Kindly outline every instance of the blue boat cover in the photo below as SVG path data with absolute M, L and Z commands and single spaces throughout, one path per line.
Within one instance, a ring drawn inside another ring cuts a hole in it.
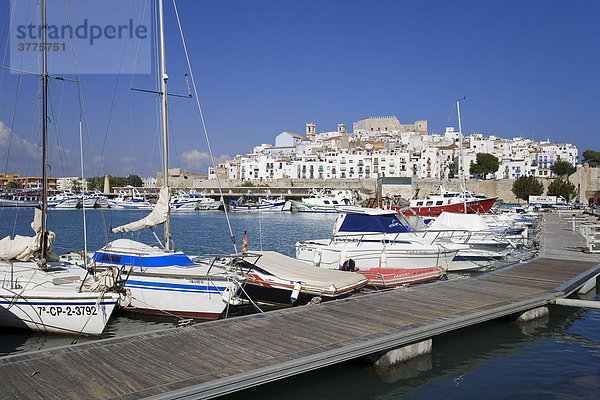
M 105 264 L 124 265 L 129 265 L 142 267 L 157 267 L 178 266 L 193 265 L 194 263 L 184 254 L 177 253 L 171 254 L 167 254 L 163 256 L 146 256 L 128 255 L 116 253 L 104 252 L 99 250 L 95 252 L 93 257 L 96 262 Z
M 347 213 L 338 231 L 339 232 L 367 232 L 390 233 L 408 232 L 410 230 L 400 222 L 396 216 L 392 215 L 373 215 L 357 214 Z

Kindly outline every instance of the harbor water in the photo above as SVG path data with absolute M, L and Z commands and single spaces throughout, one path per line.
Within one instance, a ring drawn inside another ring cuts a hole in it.
M 384 371 L 377 371 L 366 362 L 358 360 L 322 369 L 227 396 L 231 399 L 371 399 L 481 399 L 598 399 L 600 391 L 600 310 L 593 310 L 552 306 L 549 316 L 526 324 L 497 320 L 433 338 L 433 354 Z M 274 250 L 293 257 L 295 241 L 330 237 L 336 215 L 332 214 L 268 213 L 232 213 L 229 218 L 239 251 L 246 231 L 250 249 Z M 173 320 L 119 314 L 111 320 L 102 338 L 93 338 L 35 334 L 12 330 L 0 330 L 0 356 L 162 329 L 175 329 Z M 183 212 L 172 214 L 172 235 L 177 248 L 189 254 L 230 254 L 234 249 L 223 212 Z M 88 251 L 93 251 L 120 236 L 110 233 L 110 228 L 143 217 L 148 211 L 95 209 L 86 211 Z M 82 210 L 51 210 L 47 226 L 58 235 L 54 248 L 60 254 L 84 249 Z M 0 209 L 0 238 L 9 235 L 31 235 L 32 209 L 5 209 Z M 156 241 L 150 232 L 135 232 L 125 236 L 151 244 Z M 594 290 L 581 298 L 599 300 L 598 290 Z M 273 340 L 286 340 L 273 332 Z

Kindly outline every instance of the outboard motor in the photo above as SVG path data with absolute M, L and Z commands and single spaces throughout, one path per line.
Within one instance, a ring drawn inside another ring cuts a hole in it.
M 355 265 L 355 261 L 351 259 L 347 259 L 340 268 L 340 270 L 344 271 L 355 272 L 356 270 Z

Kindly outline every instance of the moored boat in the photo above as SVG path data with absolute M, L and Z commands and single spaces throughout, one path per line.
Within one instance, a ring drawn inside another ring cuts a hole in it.
M 324 268 L 355 271 L 369 278 L 369 285 L 379 287 L 389 287 L 438 279 L 445 275 L 446 270 L 459 250 L 466 247 L 451 243 L 440 243 L 417 236 L 399 220 L 395 211 L 349 207 L 340 209 L 341 213 L 334 226 L 334 233 L 331 239 L 310 240 L 296 243 L 296 258 L 307 263 Z
M 437 216 L 444 212 L 461 213 L 465 213 L 474 214 L 484 214 L 489 213 L 497 198 L 489 198 L 484 195 L 471 193 L 465 191 L 464 193 L 447 191 L 442 184 L 439 187 L 440 193 L 432 195 L 425 199 L 419 199 L 411 200 L 409 206 L 411 210 L 418 215 L 423 216 Z M 401 210 L 405 207 L 396 206 L 392 206 L 391 209 L 397 211 Z
M 270 251 L 257 251 L 245 254 L 235 264 L 246 278 L 246 284 L 244 288 L 245 295 L 253 301 L 263 303 L 280 306 L 290 306 L 306 304 L 317 296 L 322 300 L 329 300 L 347 297 L 367 284 L 367 279 L 359 274 L 351 272 L 330 270 L 314 267 L 282 254 Z

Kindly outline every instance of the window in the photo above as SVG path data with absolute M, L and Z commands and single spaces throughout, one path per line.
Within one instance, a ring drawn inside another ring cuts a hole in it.
M 442 205 L 443 203 L 443 201 L 438 201 L 437 200 L 436 205 Z
M 324 200 L 324 204 L 330 204 L 329 200 Z
M 424 204 L 422 203 L 424 202 L 420 201 L 416 203 L 417 206 L 421 206 Z
M 426 204 L 426 206 L 430 206 L 433 205 L 433 201 L 427 201 Z

